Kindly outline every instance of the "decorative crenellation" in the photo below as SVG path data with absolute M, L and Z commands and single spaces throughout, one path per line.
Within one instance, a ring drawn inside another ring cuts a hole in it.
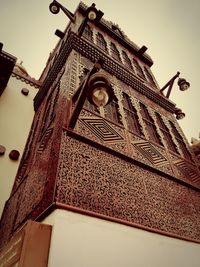
M 12 77 L 14 77 L 18 80 L 22 80 L 21 81 L 26 83 L 27 84 L 28 84 L 36 88 L 36 89 L 40 89 L 41 85 L 42 85 L 40 81 L 36 80 L 33 78 L 31 78 L 31 77 L 20 72 L 20 73 L 16 71 L 18 70 L 13 70 Z

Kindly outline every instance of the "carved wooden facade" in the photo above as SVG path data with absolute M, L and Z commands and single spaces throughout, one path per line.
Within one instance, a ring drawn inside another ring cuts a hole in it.
M 115 26 L 113 30 L 103 19 L 98 26 L 89 22 L 85 32 L 81 37 L 68 26 L 64 40 L 60 42 L 56 56 L 51 58 L 43 77 L 43 85 L 35 100 L 36 113 L 21 164 L 17 174 L 11 197 L 6 203 L 1 222 L 1 240 L 2 244 L 28 219 L 40 220 L 55 208 L 63 208 L 138 227 L 152 231 L 200 243 L 200 175 L 197 165 L 195 156 L 191 150 L 173 114 L 175 110 L 175 105 L 162 95 L 150 69 L 152 62 L 148 55 L 137 57 L 136 48 L 124 36 L 120 29 Z M 101 57 L 104 61 L 101 71 L 108 76 L 113 88 L 115 96 L 114 100 L 104 109 L 99 110 L 86 101 L 74 129 L 68 129 L 65 122 L 70 115 L 68 104 L 71 97 L 78 87 L 86 69 L 91 69 L 93 65 Z M 110 46 L 113 42 L 117 51 L 118 58 L 112 56 Z M 86 7 L 81 4 L 77 12 L 77 16 L 83 16 Z M 132 45 L 132 50 L 127 48 Z M 122 45 L 126 42 L 127 46 Z

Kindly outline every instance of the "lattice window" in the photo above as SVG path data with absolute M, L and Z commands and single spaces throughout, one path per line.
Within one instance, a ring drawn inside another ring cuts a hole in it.
M 156 84 L 150 71 L 147 67 L 144 66 L 144 71 L 150 83 L 152 83 L 155 87 L 156 85 Z
M 84 105 L 85 108 L 93 112 L 99 113 L 99 109 L 93 104 L 90 103 L 86 97 L 86 99 Z
M 115 44 L 113 43 L 111 43 L 110 46 L 111 53 L 112 57 L 120 61 L 121 61 L 120 55 L 118 49 L 117 49 Z
M 143 119 L 146 125 L 146 126 L 150 139 L 151 140 L 158 144 L 163 146 L 162 142 L 161 141 L 160 137 L 157 132 L 156 127 L 153 120 L 148 111 L 147 107 L 142 103 L 140 103 L 141 113 Z
M 118 103 L 116 97 L 115 99 L 111 101 L 108 105 L 105 106 L 105 117 L 112 121 L 113 122 L 120 124 L 122 124 L 121 119 L 120 121 L 120 116 Z
M 83 36 L 87 39 L 91 41 L 93 41 L 93 33 L 89 25 L 87 24 L 85 27 L 85 28 L 83 32 Z
M 161 132 L 162 132 L 164 139 L 169 149 L 170 150 L 176 153 L 179 153 L 176 146 L 173 141 L 172 138 L 171 134 L 170 134 L 169 130 L 165 124 L 160 114 L 156 113 L 155 112 L 156 118 L 156 120 Z
M 141 78 L 145 79 L 145 76 L 141 67 L 137 61 L 137 59 L 136 61 L 133 57 L 132 61 L 135 68 L 136 72 Z
M 138 117 L 137 112 L 133 105 L 132 105 L 131 101 L 129 97 L 126 93 L 123 93 L 123 103 L 125 114 L 126 114 L 126 118 L 128 125 L 129 130 L 139 135 L 143 135 L 142 131 L 141 130 L 141 126 L 140 126 Z
M 102 34 L 98 32 L 96 36 L 96 38 L 97 46 L 101 48 L 102 50 L 107 51 L 107 44 Z
M 180 148 L 185 158 L 191 161 L 193 161 L 193 160 L 189 151 L 187 148 L 185 143 L 182 137 L 176 128 L 176 127 L 173 122 L 169 121 L 172 131 L 172 133 L 173 133 L 175 137 L 177 142 L 178 142 Z
M 127 67 L 132 69 L 132 66 L 131 61 L 125 51 L 122 51 L 122 56 L 124 65 Z

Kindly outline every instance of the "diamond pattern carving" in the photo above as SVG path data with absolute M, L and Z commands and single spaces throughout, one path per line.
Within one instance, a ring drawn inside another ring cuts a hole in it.
M 200 183 L 200 177 L 195 169 L 193 169 L 189 164 L 188 165 L 185 161 L 181 160 L 180 161 L 175 163 L 176 166 L 181 174 L 182 174 L 186 177 L 187 177 L 188 180 L 190 180 L 195 183 Z
M 100 118 L 93 118 L 90 117 L 86 118 L 81 118 L 80 120 L 92 133 L 102 141 L 105 142 L 110 143 L 123 142 L 124 140 L 122 136 L 110 125 L 104 120 Z
M 133 144 L 136 149 L 144 156 L 153 164 L 157 166 L 163 166 L 167 164 L 168 164 L 168 162 L 166 158 L 154 147 L 148 142 L 138 142 Z

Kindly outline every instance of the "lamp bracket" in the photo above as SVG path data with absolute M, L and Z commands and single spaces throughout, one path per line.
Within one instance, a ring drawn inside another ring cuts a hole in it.
M 163 93 L 163 92 L 167 87 L 168 89 L 166 96 L 168 99 L 170 95 L 170 92 L 171 94 L 172 89 L 175 79 L 179 77 L 180 73 L 181 72 L 177 72 L 176 75 L 173 76 L 160 90 L 161 93 Z
M 49 7 L 51 12 L 52 12 L 50 7 L 52 7 L 50 6 L 54 4 L 57 5 L 59 7 L 70 20 L 71 22 L 75 23 L 75 17 L 73 13 L 71 12 L 57 1 L 58 0 L 53 0 L 53 1 L 50 5 Z

